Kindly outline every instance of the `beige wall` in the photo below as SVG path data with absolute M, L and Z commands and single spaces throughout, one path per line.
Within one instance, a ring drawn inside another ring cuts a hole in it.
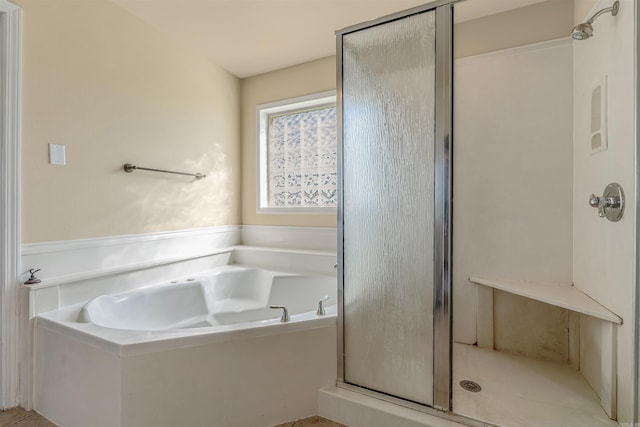
M 256 214 L 256 106 L 261 104 L 336 89 L 336 70 L 335 57 L 329 57 L 241 80 L 242 133 L 242 223 L 283 226 L 303 226 L 336 227 L 336 215 L 314 215 L 302 214 L 296 215 Z
M 256 105 L 332 89 L 335 89 L 336 74 L 335 69 L 335 56 L 259 75 L 241 80 L 242 130 L 242 222 L 246 224 L 334 227 L 336 223 L 336 215 L 296 215 L 256 214 L 256 126 L 255 109 Z M 539 41 L 548 40 L 568 35 L 573 21 L 573 0 L 551 0 L 539 4 L 462 23 L 456 25 L 456 56 L 460 57 L 478 54 Z M 464 1 L 455 7 L 464 7 Z M 487 32 L 487 28 L 498 29 Z
M 239 223 L 239 82 L 236 77 L 168 38 L 137 18 L 107 0 L 16 0 L 24 10 L 23 140 L 23 241 L 27 243 L 205 227 Z M 206 173 L 209 177 L 198 182 L 182 177 L 144 172 L 124 173 L 120 167 L 126 162 L 151 167 Z M 67 166 L 48 165 L 48 143 L 66 144 Z
M 456 57 L 464 57 L 541 41 L 564 37 L 570 34 L 574 18 L 573 0 L 550 0 L 548 1 L 477 19 L 460 23 L 455 26 L 454 48 Z M 461 2 L 455 9 L 463 9 L 468 2 Z
M 596 5 L 597 0 L 574 0 L 574 23 L 577 24 L 583 22 L 588 18 L 590 13 L 592 13 Z M 609 2 L 613 4 L 613 1 Z M 610 6 L 610 4 L 607 6 L 606 7 Z
M 24 46 L 23 189 L 23 239 L 24 243 L 194 228 L 236 223 L 335 227 L 335 215 L 257 215 L 255 207 L 255 105 L 335 88 L 335 58 L 330 57 L 238 81 L 234 76 L 187 49 L 107 0 L 76 1 L 72 0 L 16 0 L 24 9 L 25 23 Z M 566 33 L 566 14 L 572 13 L 571 1 L 552 1 L 456 25 L 457 57 L 559 36 Z M 199 182 L 173 176 L 137 172 L 129 176 L 119 170 L 124 161 L 146 166 L 204 172 L 210 177 Z M 47 148 L 48 143 L 66 144 L 67 166 L 48 165 Z M 533 36 L 520 28 L 532 21 L 545 22 Z M 240 159 L 239 130 L 242 126 L 242 199 L 240 203 Z M 481 22 L 501 31 L 476 31 Z M 576 0 L 576 14 L 579 3 L 586 10 L 594 0 Z M 537 13 L 542 21 L 531 19 Z M 241 106 L 241 124 L 237 114 Z

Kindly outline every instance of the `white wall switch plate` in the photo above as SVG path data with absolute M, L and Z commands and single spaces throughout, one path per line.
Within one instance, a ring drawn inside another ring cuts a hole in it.
M 65 145 L 57 144 L 49 144 L 49 163 L 53 165 L 66 165 Z

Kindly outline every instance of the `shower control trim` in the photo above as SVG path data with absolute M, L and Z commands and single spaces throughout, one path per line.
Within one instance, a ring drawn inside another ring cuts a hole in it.
M 596 196 L 595 194 L 591 194 L 589 201 L 590 206 L 598 209 L 598 213 L 600 217 L 606 217 L 609 221 L 616 222 L 622 218 L 624 212 L 625 202 L 624 192 L 621 186 L 617 183 L 611 183 L 604 189 L 603 196 Z

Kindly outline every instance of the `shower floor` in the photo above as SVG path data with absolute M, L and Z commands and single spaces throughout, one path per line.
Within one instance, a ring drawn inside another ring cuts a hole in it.
M 566 364 L 542 361 L 521 356 L 484 349 L 469 345 L 453 343 L 453 408 L 455 413 L 493 424 L 514 427 L 579 427 L 620 426 L 617 422 L 610 420 L 600 406 L 599 399 L 582 376 Z M 481 392 L 470 392 L 463 389 L 459 384 L 461 380 L 471 380 L 479 384 L 482 388 Z

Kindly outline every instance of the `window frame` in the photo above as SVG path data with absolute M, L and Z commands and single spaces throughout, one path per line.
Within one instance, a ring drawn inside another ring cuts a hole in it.
M 272 115 L 298 111 L 330 105 L 337 105 L 336 91 L 332 90 L 258 105 L 256 107 L 256 163 L 257 167 L 256 186 L 256 214 L 298 214 L 335 215 L 338 207 L 292 206 L 281 207 L 275 206 L 268 206 L 268 137 L 269 119 Z

